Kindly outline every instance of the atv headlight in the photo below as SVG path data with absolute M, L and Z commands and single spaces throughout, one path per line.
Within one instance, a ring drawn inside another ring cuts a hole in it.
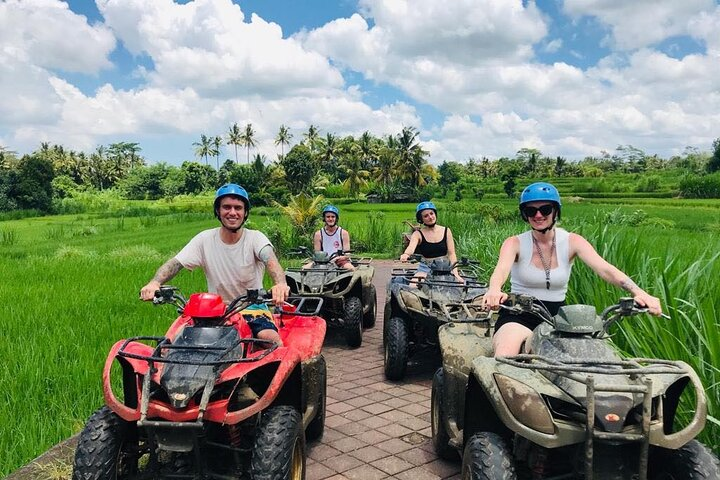
M 552 416 L 541 396 L 532 388 L 507 376 L 495 373 L 494 377 L 505 403 L 514 417 L 520 422 L 531 429 L 547 434 L 553 434 L 555 431 Z

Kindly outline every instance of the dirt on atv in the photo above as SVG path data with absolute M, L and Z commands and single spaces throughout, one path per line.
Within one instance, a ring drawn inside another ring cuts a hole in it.
M 487 289 L 485 284 L 479 281 L 471 270 L 477 263 L 464 258 L 452 264 L 446 259 L 432 260 L 428 266 L 430 271 L 425 278 L 417 278 L 417 268 L 402 267 L 393 269 L 391 280 L 388 284 L 384 315 L 384 327 L 383 334 L 385 375 L 387 379 L 396 381 L 404 378 L 409 360 L 420 354 L 438 351 L 439 347 L 437 332 L 440 326 L 458 319 L 473 319 L 484 315 L 481 300 Z M 464 283 L 459 282 L 452 272 L 456 267 L 459 271 Z
M 608 328 L 621 319 L 647 311 L 634 305 L 633 299 L 622 299 L 598 315 L 594 307 L 586 305 L 566 305 L 554 317 L 532 297 L 512 295 L 504 308 L 513 313 L 532 313 L 543 321 L 526 343 L 525 353 L 510 357 L 493 358 L 491 318 L 452 322 L 440 327 L 439 335 L 444 365 L 435 374 L 432 387 L 431 412 L 433 442 L 437 455 L 448 460 L 462 456 L 462 479 L 544 479 L 577 478 L 588 480 L 720 479 L 719 459 L 695 439 L 705 425 L 707 410 L 705 393 L 698 376 L 688 364 L 680 361 L 621 357 L 609 342 Z M 681 425 L 676 416 L 680 405 L 692 408 L 693 417 Z
M 309 249 L 302 247 L 290 254 L 307 256 L 308 263 L 303 268 L 287 268 L 286 273 L 286 280 L 293 296 L 320 296 L 323 300 L 323 306 L 319 314 L 327 321 L 330 326 L 342 329 L 348 346 L 356 348 L 362 344 L 363 330 L 374 326 L 376 314 L 377 294 L 373 284 L 374 270 L 370 258 L 360 258 L 347 256 L 352 252 L 341 250 L 330 255 L 323 252 L 312 253 Z M 337 265 L 335 260 L 340 257 L 346 257 L 354 267 L 353 271 Z
M 325 322 L 317 315 L 323 302 L 318 298 L 289 298 L 287 304 L 272 311 L 266 306 L 270 298 L 265 292 L 251 291 L 226 306 L 219 295 L 204 293 L 192 295 L 188 301 L 171 286 L 156 291 L 155 304 L 174 304 L 180 314 L 164 337 L 134 337 L 118 341 L 108 355 L 103 374 L 104 406 L 91 415 L 79 437 L 73 467 L 73 480 L 129 479 L 207 479 L 250 478 L 260 480 L 305 478 L 305 441 L 323 436 L 326 398 L 326 366 L 321 350 L 325 334 Z M 258 322 L 274 322 L 283 343 L 254 338 L 250 326 Z

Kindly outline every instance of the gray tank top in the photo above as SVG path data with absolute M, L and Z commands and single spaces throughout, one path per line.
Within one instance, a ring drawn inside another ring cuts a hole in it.
M 520 243 L 518 259 L 512 266 L 510 278 L 511 282 L 511 292 L 530 295 L 540 300 L 558 302 L 565 300 L 569 278 L 573 264 L 569 259 L 569 233 L 564 229 L 556 228 L 556 254 L 558 266 L 550 271 L 550 289 L 546 288 L 546 275 L 543 268 L 539 268 L 531 263 L 534 247 L 532 240 L 532 231 L 529 230 L 517 236 Z

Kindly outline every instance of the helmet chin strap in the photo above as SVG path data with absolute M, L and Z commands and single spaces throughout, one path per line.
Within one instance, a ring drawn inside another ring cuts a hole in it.
M 438 222 L 434 222 L 431 224 L 422 224 L 425 226 L 430 228 L 434 227 L 437 223 Z

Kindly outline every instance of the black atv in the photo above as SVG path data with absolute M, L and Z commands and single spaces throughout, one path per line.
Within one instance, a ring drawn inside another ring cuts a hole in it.
M 374 326 L 376 315 L 376 291 L 373 283 L 374 269 L 369 258 L 349 258 L 356 270 L 350 270 L 337 266 L 334 260 L 351 252 L 340 250 L 330 255 L 325 252 L 311 252 L 307 247 L 300 247 L 289 255 L 302 255 L 307 257 L 310 263 L 300 268 L 286 268 L 286 280 L 293 296 L 303 296 L 322 297 L 324 301 L 320 315 L 332 326 L 338 326 L 343 329 L 346 342 L 348 346 L 355 348 L 361 346 L 363 330 Z
M 430 272 L 422 279 L 416 277 L 417 268 L 394 268 L 388 285 L 384 314 L 384 325 L 383 336 L 385 377 L 390 380 L 402 380 L 405 376 L 408 360 L 419 353 L 438 350 L 438 328 L 445 323 L 460 319 L 472 319 L 483 315 L 481 297 L 487 291 L 486 284 L 479 282 L 475 276 L 469 275 L 463 271 L 463 267 L 468 270 L 478 263 L 464 258 L 452 264 L 445 258 L 432 260 L 429 264 Z M 456 266 L 465 282 L 461 284 L 451 272 Z M 422 257 L 415 255 L 410 260 L 417 261 Z
M 451 459 L 462 453 L 462 480 L 569 479 L 602 480 L 719 479 L 720 475 L 718 461 L 708 449 L 694 439 L 705 425 L 707 412 L 705 392 L 698 376 L 688 364 L 680 361 L 621 357 L 608 340 L 607 330 L 617 320 L 648 311 L 636 306 L 632 298 L 624 298 L 598 315 L 593 305 L 564 305 L 554 317 L 530 296 L 512 295 L 503 307 L 511 312 L 531 312 L 543 320 L 525 344 L 525 353 L 509 357 L 493 357 L 490 321 L 454 322 L 441 327 L 439 334 L 444 363 L 433 379 L 431 409 L 433 444 L 439 456 Z M 680 426 L 676 416 L 682 396 L 695 414 L 690 421 Z

